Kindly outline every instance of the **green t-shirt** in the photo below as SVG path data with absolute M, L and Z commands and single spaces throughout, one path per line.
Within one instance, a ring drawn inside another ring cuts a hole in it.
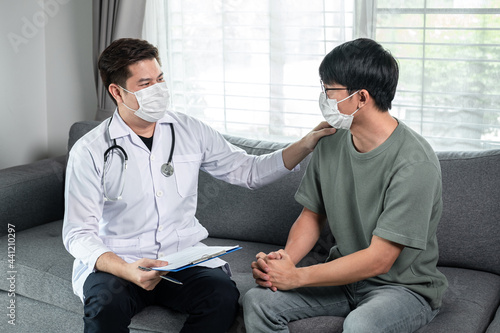
M 404 286 L 420 294 L 428 300 L 432 308 L 441 307 L 442 295 L 447 287 L 447 281 L 444 275 L 437 270 L 438 250 L 436 231 L 442 210 L 441 183 L 441 174 L 439 161 L 429 144 L 419 135 L 400 121 L 398 127 L 383 144 L 368 153 L 359 153 L 354 147 L 350 131 L 340 130 L 335 134 L 321 139 L 316 148 L 295 197 L 297 201 L 305 207 L 317 213 L 326 215 L 337 245 L 331 249 L 329 261 L 368 248 L 373 235 L 406 246 L 388 273 L 370 279 L 379 283 Z

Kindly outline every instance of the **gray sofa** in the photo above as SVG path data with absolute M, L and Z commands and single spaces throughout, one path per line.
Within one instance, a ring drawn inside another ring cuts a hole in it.
M 0 262 L 0 332 L 74 332 L 83 330 L 83 307 L 78 297 L 73 294 L 71 284 L 72 258 L 63 247 L 61 233 L 64 206 L 63 199 L 65 156 L 0 170 L 0 214 L 2 222 L 0 232 L 1 251 Z M 449 285 L 441 311 L 434 321 L 417 332 L 500 333 L 500 149 L 480 152 L 438 152 L 442 168 L 444 209 L 438 232 L 440 251 L 439 269 L 448 277 Z M 231 186 L 200 172 L 198 218 L 209 231 L 208 245 L 241 245 L 243 249 L 224 257 L 232 264 L 233 277 L 242 294 L 255 285 L 250 272 L 250 264 L 257 252 L 275 250 L 283 247 L 290 227 L 302 209 L 293 198 L 307 163 L 307 159 L 302 163 L 301 171 L 289 175 L 277 182 L 255 191 Z M 131 326 L 131 332 L 178 332 L 186 316 L 160 307 L 150 307 L 134 317 Z M 317 317 L 289 323 L 290 332 L 341 332 L 343 319 L 338 317 Z M 252 153 L 261 154 L 283 147 L 284 144 L 259 141 L 233 137 L 226 139 Z M 307 265 L 323 261 L 334 240 L 326 229 L 314 249 L 300 264 Z M 70 129 L 69 148 L 82 135 L 95 126 L 98 122 L 78 122 Z M 241 314 L 234 324 L 231 332 L 245 332 Z

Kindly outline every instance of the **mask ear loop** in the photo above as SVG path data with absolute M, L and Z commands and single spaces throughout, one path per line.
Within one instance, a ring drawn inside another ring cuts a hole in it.
M 360 90 L 359 90 L 355 92 L 345 98 L 340 101 L 337 102 L 337 104 L 346 100 L 358 93 L 359 93 Z
M 359 93 L 360 90 L 359 90 L 355 92 L 342 100 L 338 102 L 337 103 L 337 104 L 348 99 L 358 93 Z M 359 107 L 349 116 L 353 116 L 352 117 L 361 109 Z
M 122 99 L 122 104 L 128 109 L 133 112 L 137 112 L 140 108 L 140 104 L 138 103 L 139 105 L 139 109 L 135 110 L 126 105 L 123 101 L 123 97 Z M 137 100 L 137 96 L 135 94 L 135 93 L 128 90 L 119 85 L 118 85 L 119 87 L 128 93 L 133 94 L 135 97 L 136 96 L 136 100 Z

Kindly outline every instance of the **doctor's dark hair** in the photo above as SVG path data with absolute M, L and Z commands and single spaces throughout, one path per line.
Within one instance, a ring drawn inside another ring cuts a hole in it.
M 381 111 L 388 111 L 391 107 L 396 91 L 399 75 L 399 68 L 396 59 L 378 43 L 370 39 L 365 38 L 362 38 L 347 42 L 336 47 L 329 53 L 325 57 L 319 67 L 319 75 L 324 84 L 330 85 L 337 84 L 347 87 L 350 94 L 361 89 L 366 89 L 374 100 L 377 108 Z
M 129 70 L 129 66 L 143 60 L 156 59 L 161 66 L 158 49 L 147 41 L 141 39 L 123 38 L 114 41 L 102 52 L 98 60 L 98 67 L 102 81 L 108 93 L 115 104 L 117 103 L 111 94 L 110 94 L 108 89 L 110 84 L 114 83 L 126 88 L 126 81 L 131 75 Z

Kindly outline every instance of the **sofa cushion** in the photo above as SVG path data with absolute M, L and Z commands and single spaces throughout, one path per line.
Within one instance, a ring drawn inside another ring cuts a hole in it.
M 500 274 L 500 230 L 499 226 L 500 216 L 500 179 L 499 175 L 500 157 L 500 149 L 476 152 L 439 152 L 438 155 L 441 165 L 443 181 L 443 213 L 438 229 L 438 237 L 440 256 L 438 265 L 477 269 Z
M 449 288 L 444 296 L 442 308 L 436 317 L 427 325 L 415 332 L 418 333 L 447 333 L 451 332 L 458 333 L 479 333 L 485 331 L 500 302 L 500 276 L 485 272 L 456 268 L 443 267 L 441 270 L 447 277 L 450 283 Z M 309 332 L 319 333 L 326 332 L 333 333 L 342 332 L 342 318 L 330 316 L 315 317 L 304 320 L 289 323 L 290 333 Z
M 494 318 L 487 330 L 486 333 L 496 333 L 500 332 L 500 309 L 499 307 Z
M 62 221 L 59 220 L 20 232 L 16 232 L 16 255 L 15 259 L 16 281 L 16 294 L 24 296 L 47 303 L 56 305 L 60 307 L 80 314 L 82 310 L 81 300 L 72 292 L 71 279 L 73 258 L 64 248 L 61 237 Z M 2 276 L 0 280 L 0 289 L 7 290 L 9 281 Z M 4 255 L 0 259 L 0 267 L 7 267 L 7 259 Z M 1 274 L 7 274 L 5 269 Z
M 459 268 L 442 267 L 438 268 L 445 274 L 449 282 L 449 287 L 444 295 L 442 308 L 438 314 L 431 323 L 415 333 L 425 333 L 429 332 L 436 333 L 479 333 L 485 331 L 495 313 L 500 301 L 500 276 L 485 272 Z
M 56 333 L 83 332 L 84 328 L 83 318 L 83 309 L 78 313 L 61 308 L 55 305 L 49 304 L 32 299 L 32 298 L 16 295 L 15 301 L 16 307 L 16 319 L 15 326 L 10 325 L 7 320 L 0 320 L 0 332 L 45 332 Z M 153 306 L 147 308 L 134 317 L 130 326 L 130 333 L 174 332 L 179 332 L 185 319 L 185 315 L 175 313 L 163 308 Z M 0 290 L 0 304 L 8 304 L 11 299 L 6 292 Z M 235 330 L 230 332 L 240 333 L 244 331 Z M 165 315 L 169 313 L 173 315 Z
M 58 333 L 79 332 L 83 332 L 84 327 L 82 317 L 83 312 L 78 314 L 60 307 L 35 300 L 31 298 L 22 296 L 18 294 L 15 298 L 15 315 L 16 317 L 15 326 L 8 323 L 4 316 L 0 322 L 0 332 L 15 332 L 19 333 L 36 332 Z M 4 305 L 9 304 L 11 299 L 6 292 L 0 290 L 0 304 Z

